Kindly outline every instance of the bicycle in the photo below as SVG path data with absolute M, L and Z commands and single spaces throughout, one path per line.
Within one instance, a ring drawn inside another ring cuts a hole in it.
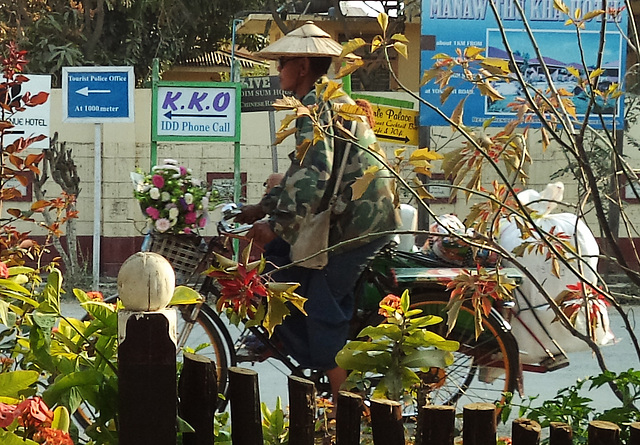
M 233 253 L 227 240 L 247 230 L 250 226 L 232 227 L 226 222 L 234 217 L 232 209 L 218 225 L 218 234 L 207 243 L 194 236 L 190 242 L 174 245 L 166 238 L 148 234 L 145 248 L 163 254 L 172 264 L 178 277 L 199 292 L 203 298 L 199 304 L 178 306 L 178 352 L 186 350 L 207 356 L 217 365 L 218 393 L 226 394 L 229 368 L 245 362 L 256 362 L 260 358 L 242 354 L 249 332 L 265 344 L 270 359 L 282 362 L 291 374 L 313 380 L 320 392 L 329 393 L 327 379 L 321 371 L 302 368 L 276 344 L 261 327 L 248 328 L 232 337 L 229 326 L 213 308 L 220 290 L 215 280 L 200 273 L 210 264 L 213 251 L 228 256 Z M 511 304 L 502 304 L 492 308 L 488 316 L 481 318 L 483 332 L 476 339 L 474 313 L 471 305 L 462 305 L 455 328 L 447 334 L 446 322 L 435 325 L 436 334 L 460 342 L 460 349 L 454 353 L 454 362 L 445 369 L 434 368 L 420 374 L 424 386 L 429 388 L 428 398 L 432 404 L 450 405 L 484 401 L 492 403 L 504 401 L 506 393 L 521 392 L 523 379 L 518 342 L 512 333 L 506 318 L 513 315 Z M 380 323 L 384 319 L 378 314 L 379 302 L 389 293 L 399 294 L 405 289 L 410 289 L 412 308 L 422 309 L 425 314 L 437 315 L 447 320 L 446 308 L 449 298 L 445 283 L 461 272 L 463 268 L 448 265 L 423 253 L 399 251 L 392 242 L 381 250 L 363 272 L 356 285 L 357 309 L 352 319 L 350 338 L 354 339 L 364 326 Z M 564 355 L 557 366 L 527 366 L 526 371 L 547 372 L 568 364 Z M 521 276 L 515 269 L 504 270 L 512 278 L 517 279 Z M 219 400 L 218 409 L 223 411 L 227 402 L 224 397 Z
M 431 388 L 430 395 L 432 403 L 453 404 L 466 395 L 470 400 L 493 402 L 503 400 L 503 392 L 514 392 L 519 386 L 520 378 L 517 342 L 510 333 L 508 324 L 497 309 L 493 309 L 490 315 L 482 319 L 483 333 L 476 340 L 472 307 L 464 306 L 461 310 L 456 327 L 447 335 L 445 322 L 438 325 L 439 334 L 460 342 L 461 348 L 455 355 L 455 362 L 445 370 L 433 370 L 422 375 L 425 384 Z M 199 289 L 204 301 L 197 305 L 179 307 L 178 349 L 189 349 L 209 357 L 216 363 L 218 374 L 218 391 L 224 395 L 227 388 L 228 368 L 244 362 L 256 362 L 259 358 L 237 353 L 243 351 L 249 332 L 265 345 L 270 359 L 275 359 L 284 364 L 291 374 L 310 379 L 315 382 L 319 390 L 328 392 L 328 383 L 321 372 L 302 368 L 277 345 L 261 327 L 252 327 L 233 338 L 226 323 L 212 307 L 220 291 L 211 277 L 199 277 L 196 271 L 202 270 L 213 252 L 232 254 L 223 240 L 247 230 L 249 226 L 233 228 L 226 222 L 234 216 L 234 211 L 228 211 L 218 227 L 219 236 L 212 238 L 198 265 L 185 270 L 178 265 L 177 274 L 189 278 L 199 278 L 189 284 Z M 445 307 L 449 298 L 442 280 L 452 278 L 460 272 L 459 268 L 445 266 L 425 254 L 397 251 L 392 243 L 381 251 L 365 269 L 356 286 L 357 310 L 353 317 L 350 338 L 354 338 L 365 326 L 379 323 L 384 319 L 378 313 L 378 303 L 389 293 L 399 294 L 406 288 L 411 290 L 412 307 L 423 309 L 425 314 L 439 315 L 446 321 Z M 224 408 L 226 401 L 221 398 L 220 409 Z

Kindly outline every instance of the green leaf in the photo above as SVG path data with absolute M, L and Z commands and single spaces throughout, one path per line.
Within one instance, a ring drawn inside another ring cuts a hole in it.
M 353 342 L 349 342 L 336 356 L 336 362 L 341 368 L 349 370 L 354 370 L 366 372 L 382 372 L 390 366 L 392 360 L 391 353 L 384 351 L 373 351 L 353 350 L 349 347 Z
M 35 371 L 18 370 L 8 372 L 0 373 L 0 396 L 7 397 L 17 398 L 20 392 L 26 389 L 36 382 L 39 377 L 39 373 Z
M 90 386 L 100 385 L 104 379 L 104 374 L 96 370 L 90 369 L 59 376 L 44 392 L 42 396 L 45 402 L 49 405 L 54 405 L 64 393 L 75 387 Z
M 54 417 L 51 426 L 52 428 L 66 432 L 70 431 L 69 430 L 70 422 L 70 415 L 68 409 L 64 406 L 58 406 L 53 410 Z
M 62 287 L 62 275 L 59 269 L 53 269 L 47 277 L 47 282 L 43 291 L 42 296 L 45 301 L 38 306 L 38 310 L 41 312 L 47 312 L 56 314 L 60 314 L 60 298 Z
M 392 325 L 387 323 L 385 323 L 375 326 L 367 326 L 360 332 L 359 337 L 363 337 L 367 336 L 374 340 L 379 340 L 385 337 L 389 338 L 396 341 L 400 341 L 402 338 L 402 332 L 400 328 L 396 325 Z
M 181 305 L 186 305 L 197 304 L 203 301 L 203 298 L 198 292 L 191 288 L 186 286 L 177 286 L 174 291 L 172 298 L 169 304 L 170 306 Z
M 0 442 L 4 445 L 38 445 L 36 442 L 30 439 L 25 439 L 9 431 L 0 430 Z
M 422 350 L 418 351 L 415 351 L 401 360 L 401 364 L 410 368 L 428 368 L 433 367 L 444 368 L 449 364 L 446 358 L 450 356 L 450 353 L 446 351 L 436 350 Z

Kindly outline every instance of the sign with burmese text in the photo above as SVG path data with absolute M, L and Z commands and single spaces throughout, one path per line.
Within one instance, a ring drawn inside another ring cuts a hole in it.
M 606 15 L 605 42 L 600 63 L 598 53 L 604 16 L 593 13 L 580 31 L 580 43 L 574 24 L 565 24 L 569 16 L 554 7 L 554 0 L 520 0 L 524 15 L 519 12 L 515 0 L 497 0 L 493 3 L 497 9 L 495 15 L 489 0 L 423 0 L 421 24 L 421 72 L 429 69 L 439 60 L 433 56 L 445 54 L 457 58 L 456 51 L 471 47 L 481 48 L 483 57 L 511 62 L 504 39 L 508 42 L 508 46 L 530 92 L 537 90 L 545 93 L 549 86 L 542 65 L 547 66 L 551 79 L 559 92 L 568 92 L 578 118 L 583 118 L 591 97 L 584 91 L 575 74 L 586 77 L 585 71 L 592 73 L 598 66 L 602 69 L 596 88 L 604 92 L 613 84 L 623 84 L 626 59 L 626 44 L 622 34 L 626 34 L 628 16 L 622 0 L 607 2 L 610 13 Z M 465 98 L 463 124 L 470 126 L 480 126 L 488 119 L 493 118 L 492 125 L 502 126 L 515 119 L 515 114 L 509 105 L 525 95 L 511 67 L 512 75 L 490 84 L 504 99 L 490 99 L 482 95 L 458 74 L 453 75 L 447 86 L 453 87 L 445 103 L 441 104 L 440 97 L 444 89 L 433 80 L 420 87 L 420 96 L 450 117 L 458 104 Z M 589 124 L 602 128 L 598 113 L 604 115 L 607 127 L 615 121 L 622 125 L 622 98 L 615 99 L 598 97 L 589 118 Z M 603 7 L 602 3 L 589 0 L 563 0 L 572 18 L 577 14 L 580 18 Z M 445 119 L 423 104 L 420 111 L 420 126 L 447 125 Z M 525 19 L 540 51 L 539 56 L 525 29 Z M 530 124 L 540 126 L 537 117 L 532 114 Z

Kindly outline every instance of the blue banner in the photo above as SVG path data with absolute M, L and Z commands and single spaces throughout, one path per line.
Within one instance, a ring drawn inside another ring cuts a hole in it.
M 585 21 L 578 38 L 575 25 L 565 23 L 569 17 L 555 8 L 553 0 L 521 0 L 521 5 L 542 57 L 541 61 L 527 32 L 514 0 L 494 0 L 506 39 L 530 92 L 536 89 L 545 92 L 549 87 L 541 66 L 544 61 L 547 66 L 556 89 L 568 92 L 579 120 L 583 117 L 590 99 L 574 74 L 578 73 L 585 79 L 585 66 L 590 73 L 596 68 L 604 14 Z M 481 47 L 483 56 L 494 59 L 510 60 L 500 27 L 489 0 L 422 0 L 422 29 L 421 68 L 423 72 L 431 68 L 437 60 L 434 56 L 444 53 L 456 58 L 458 49 L 463 52 L 468 47 Z M 465 99 L 463 123 L 470 126 L 480 126 L 488 119 L 493 118 L 492 125 L 502 126 L 515 119 L 515 113 L 509 105 L 525 97 L 522 86 L 517 81 L 512 67 L 508 78 L 490 82 L 491 87 L 504 99 L 488 99 L 458 74 L 452 77 L 447 86 L 454 87 L 445 103 L 440 105 L 440 96 L 444 89 L 433 80 L 420 88 L 420 96 L 450 117 L 461 100 Z M 605 92 L 612 83 L 623 84 L 626 55 L 627 14 L 622 2 L 608 2 L 610 14 L 606 17 L 605 40 L 600 67 L 602 71 L 596 88 Z M 603 128 L 597 112 L 604 115 L 607 127 L 615 119 L 618 125 L 622 124 L 622 98 L 605 100 L 598 98 L 588 122 L 597 128 Z M 579 18 L 602 7 L 602 2 L 593 0 L 567 0 L 566 5 L 572 18 L 578 9 Z M 420 111 L 420 126 L 447 125 L 446 120 L 422 103 Z M 539 127 L 538 119 L 531 114 L 529 123 Z

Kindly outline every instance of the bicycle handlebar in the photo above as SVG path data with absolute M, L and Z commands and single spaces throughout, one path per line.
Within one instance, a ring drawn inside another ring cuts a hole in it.
M 241 210 L 236 203 L 230 203 L 222 206 L 221 211 L 223 216 L 222 220 L 218 222 L 218 233 L 225 235 L 236 235 L 244 233 L 248 231 L 252 228 L 253 224 L 244 224 L 237 226 L 232 225 L 229 221 L 233 219 L 241 213 Z

